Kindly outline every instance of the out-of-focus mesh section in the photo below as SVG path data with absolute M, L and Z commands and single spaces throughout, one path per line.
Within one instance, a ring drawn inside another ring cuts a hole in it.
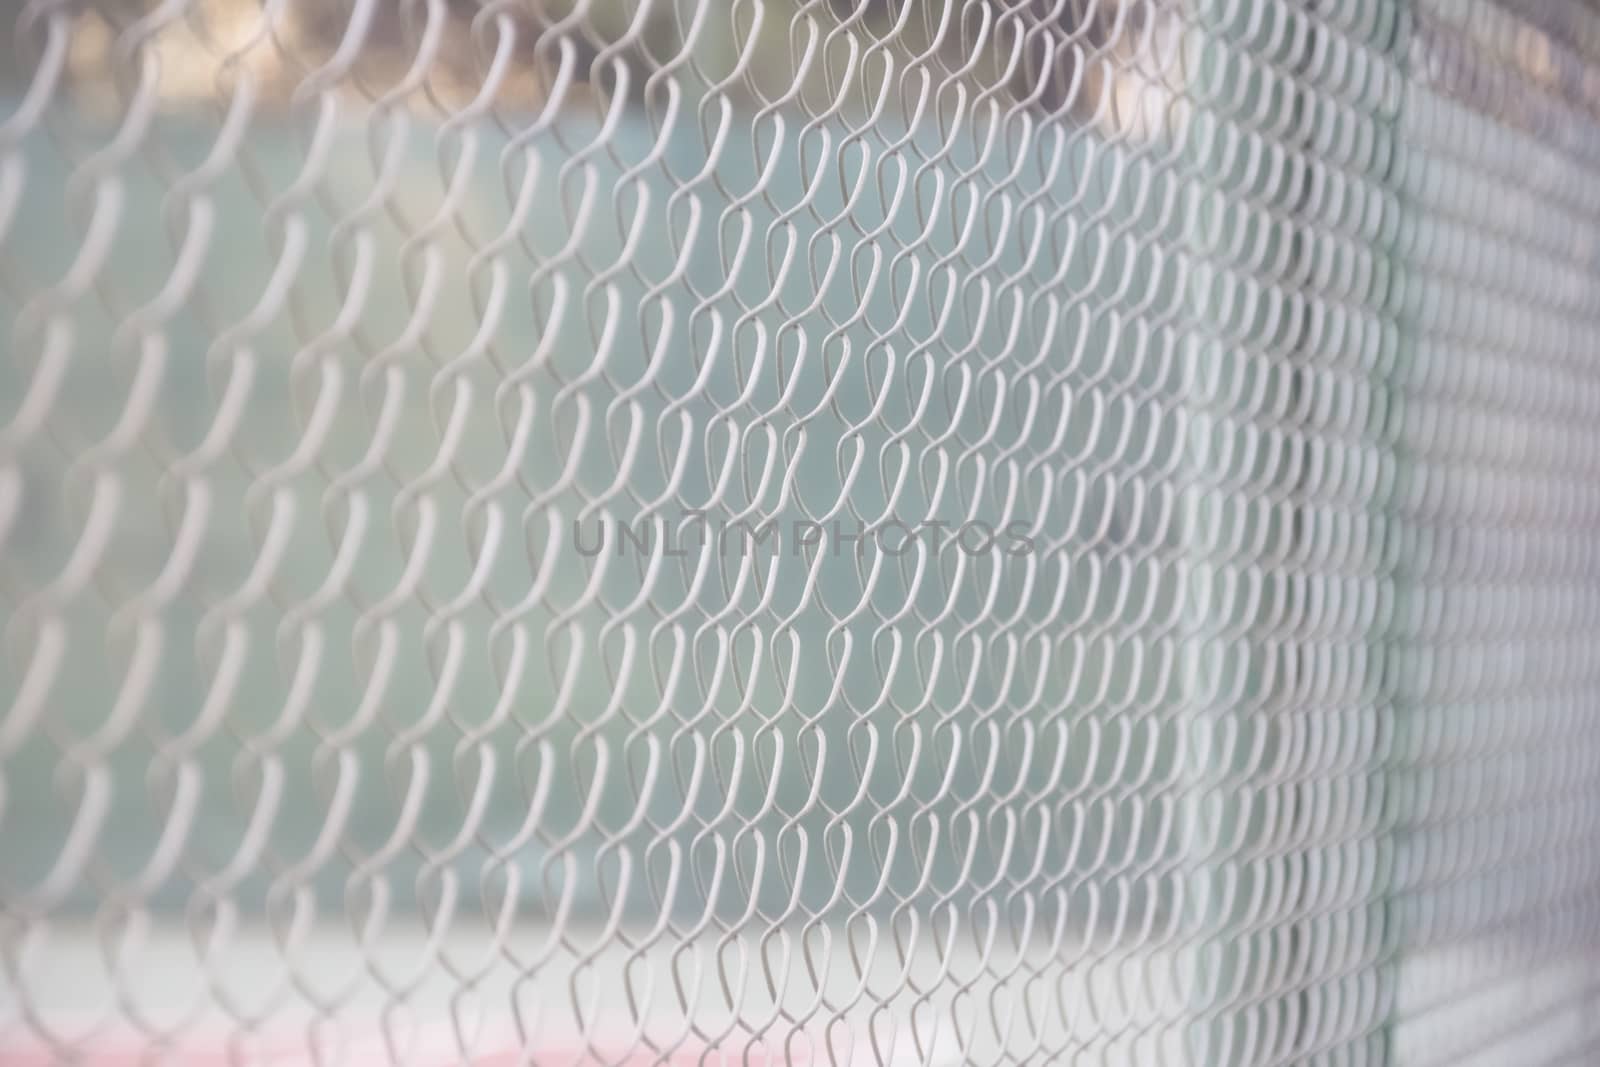
M 0 92 L 0 1061 L 998 1064 L 1585 1063 L 1600 1042 L 1596 509 L 1600 19 L 1585 6 L 1246 0 L 30 0 L 5 17 Z
M 1595 780 L 1600 760 L 1595 714 L 1598 675 L 1595 526 L 1600 516 L 1600 397 L 1595 374 L 1600 261 L 1600 20 L 1584 6 L 1530 4 L 1511 9 L 1430 4 L 1418 6 L 1409 62 L 1414 82 L 1401 120 L 1408 149 L 1402 186 L 1403 348 L 1391 385 L 1398 409 L 1393 438 L 1401 475 L 1393 503 L 1401 534 L 1395 565 L 1400 599 L 1388 635 L 1403 667 L 1393 687 L 1397 729 L 1389 762 L 1394 866 L 1385 873 L 1390 952 L 1398 964 L 1393 1048 L 1407 1064 L 1591 1062 L 1600 1033 Z

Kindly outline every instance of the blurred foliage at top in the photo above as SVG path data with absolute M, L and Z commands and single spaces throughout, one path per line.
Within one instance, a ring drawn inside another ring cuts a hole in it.
M 337 87 L 353 100 L 415 109 L 441 118 L 471 105 L 490 106 L 506 117 L 612 99 L 619 92 L 656 110 L 667 106 L 670 90 L 693 100 L 714 88 L 742 107 L 795 104 L 814 114 L 837 108 L 859 113 L 878 105 L 885 78 L 896 80 L 882 107 L 911 110 L 926 84 L 941 111 L 985 97 L 1140 136 L 1170 120 L 1180 97 L 1185 5 L 1174 0 L 645 0 L 183 0 L 115 0 L 62 7 L 35 0 L 1 28 L 10 57 L 0 77 L 25 81 L 51 46 L 51 19 L 66 55 L 64 88 L 76 104 L 102 114 L 119 114 L 142 82 L 149 81 L 162 107 L 219 106 L 247 88 L 264 117 L 309 100 L 321 89 Z

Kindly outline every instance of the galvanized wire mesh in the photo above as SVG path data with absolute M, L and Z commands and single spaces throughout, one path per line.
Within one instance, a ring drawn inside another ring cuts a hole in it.
M 1527 1064 L 1592 1061 L 1600 1044 L 1600 479 L 1600 17 L 1579 4 L 1230 0 L 28 0 L 8 19 L 0 108 L 0 1060 L 15 1062 Z

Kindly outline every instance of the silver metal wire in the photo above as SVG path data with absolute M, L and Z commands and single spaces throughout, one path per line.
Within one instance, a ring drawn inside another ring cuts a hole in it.
M 26 0 L 5 17 L 0 126 L 0 1061 L 643 1064 L 1521 1064 L 1593 1062 L 1600 1046 L 1600 382 L 1600 15 L 1585 5 L 1324 0 Z

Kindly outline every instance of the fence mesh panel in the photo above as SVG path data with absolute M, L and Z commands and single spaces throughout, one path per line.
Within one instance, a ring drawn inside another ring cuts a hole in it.
M 643 1064 L 1528 1064 L 1593 1062 L 1600 1035 L 1600 14 L 1581 3 L 1217 0 L 25 0 L 0 22 L 0 1061 Z

